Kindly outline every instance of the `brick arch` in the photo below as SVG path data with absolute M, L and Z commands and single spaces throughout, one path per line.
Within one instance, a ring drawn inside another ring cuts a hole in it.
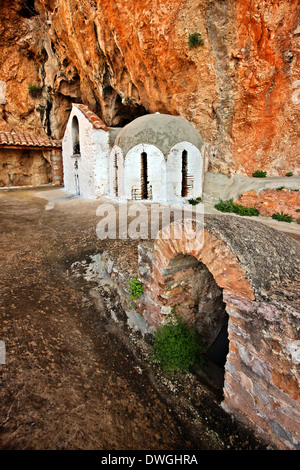
M 219 238 L 206 229 L 203 230 L 201 238 L 197 237 L 196 243 L 191 240 L 191 232 L 188 228 L 188 224 L 185 223 L 185 231 L 183 231 L 181 238 L 176 239 L 174 235 L 177 227 L 173 224 L 170 225 L 170 236 L 166 236 L 164 231 L 159 232 L 151 250 L 151 260 L 148 274 L 140 273 L 140 275 L 143 279 L 145 295 L 149 301 L 145 307 L 145 314 L 149 325 L 158 326 L 164 318 L 161 312 L 162 305 L 165 305 L 164 292 L 166 280 L 164 276 L 169 266 L 170 262 L 179 255 L 191 255 L 206 266 L 208 270 L 212 275 L 218 287 L 222 289 L 224 296 L 232 296 L 250 302 L 255 300 L 255 295 L 246 273 L 233 251 Z
M 196 246 L 186 237 L 184 233 L 181 239 L 173 239 L 175 238 L 164 239 L 161 231 L 154 245 L 153 256 L 155 261 L 153 267 L 159 278 L 162 272 L 176 255 L 181 254 L 186 254 L 191 255 L 204 264 L 212 274 L 218 286 L 224 290 L 227 294 L 233 294 L 248 300 L 255 300 L 254 292 L 246 273 L 236 256 L 225 243 L 207 230 L 204 228 L 203 239 L 203 243 Z

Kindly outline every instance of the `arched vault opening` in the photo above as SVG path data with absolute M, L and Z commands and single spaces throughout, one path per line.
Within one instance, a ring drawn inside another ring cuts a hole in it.
M 229 347 L 228 334 L 228 316 L 223 298 L 223 290 L 217 284 L 212 274 L 204 264 L 193 256 L 186 254 L 179 254 L 170 260 L 168 267 L 163 271 L 164 285 L 164 290 L 162 296 L 164 299 L 164 307 L 163 311 L 165 316 L 172 315 L 178 315 L 189 325 L 197 331 L 200 343 L 206 350 L 205 372 L 208 378 L 217 386 L 223 387 L 224 377 L 224 368 Z
M 203 345 L 207 348 L 209 361 L 222 369 L 221 383 L 219 373 L 217 379 L 218 385 L 223 387 L 228 349 L 228 325 L 230 318 L 226 309 L 227 305 L 223 296 L 232 294 L 237 295 L 244 299 L 254 300 L 254 293 L 246 274 L 238 259 L 221 239 L 204 229 L 202 234 L 203 240 L 193 244 L 191 234 L 183 230 L 181 238 L 176 239 L 172 234 L 178 233 L 177 223 L 171 224 L 170 238 L 165 238 L 162 231 L 155 242 L 152 256 L 151 277 L 145 279 L 145 292 L 151 299 L 151 308 L 147 313 L 147 321 L 157 327 L 164 321 L 166 315 L 176 312 L 197 329 L 203 341 Z

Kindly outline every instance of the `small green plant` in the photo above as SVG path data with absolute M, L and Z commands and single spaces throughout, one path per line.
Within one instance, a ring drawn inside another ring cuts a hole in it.
M 200 197 L 198 197 L 194 199 L 192 198 L 193 199 L 188 199 L 188 202 L 192 205 L 196 205 L 200 203 L 202 198 Z
M 179 316 L 175 316 L 167 323 L 162 326 L 155 332 L 153 344 L 154 360 L 162 365 L 164 371 L 171 372 L 187 372 L 192 364 L 203 361 L 204 348 L 199 343 L 199 339 L 196 330 L 189 328 L 183 320 Z
M 287 172 L 289 173 L 285 173 L 287 174 L 284 176 L 289 177 L 293 176 L 293 173 L 291 172 Z
M 300 212 L 300 208 L 296 210 L 296 212 Z
M 137 300 L 144 292 L 143 286 L 141 282 L 136 275 L 132 280 L 127 282 L 127 284 L 129 288 L 130 296 L 128 297 L 132 300 Z
M 277 190 L 280 191 L 286 188 L 284 187 L 286 186 L 280 186 L 282 187 L 278 187 Z
M 298 218 L 296 222 L 298 223 L 296 224 L 300 224 L 300 218 Z
M 254 177 L 263 178 L 267 176 L 267 172 L 258 170 L 252 173 L 253 178 Z
M 38 85 L 33 84 L 29 84 L 28 87 L 29 93 L 32 97 L 36 97 L 40 95 L 42 90 L 42 87 Z
M 293 222 L 293 217 L 289 215 L 282 212 L 281 213 L 277 212 L 272 215 L 272 219 L 279 220 L 277 221 L 282 221 L 290 223 Z
M 219 203 L 214 206 L 216 209 L 222 212 L 235 213 L 242 216 L 259 216 L 259 211 L 257 208 L 253 207 L 242 206 L 242 205 L 235 203 L 233 203 L 233 199 L 228 200 L 224 201 L 220 199 Z
M 203 39 L 201 38 L 201 34 L 197 32 L 194 33 L 190 34 L 189 33 L 188 44 L 190 48 L 192 48 L 196 47 L 200 45 L 203 45 L 204 43 Z

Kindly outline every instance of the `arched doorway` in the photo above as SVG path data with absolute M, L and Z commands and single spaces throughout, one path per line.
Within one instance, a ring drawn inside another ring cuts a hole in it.
M 166 170 L 167 177 L 166 182 L 167 200 L 174 201 L 184 198 L 193 198 L 202 196 L 203 176 L 203 159 L 199 149 L 189 142 L 180 142 L 172 147 L 167 157 Z
M 161 151 L 153 145 L 145 144 L 134 146 L 127 154 L 124 160 L 124 174 L 123 178 L 124 190 L 124 195 L 126 199 L 133 200 L 160 200 L 164 201 L 166 196 L 166 190 L 165 183 L 166 175 L 165 160 Z

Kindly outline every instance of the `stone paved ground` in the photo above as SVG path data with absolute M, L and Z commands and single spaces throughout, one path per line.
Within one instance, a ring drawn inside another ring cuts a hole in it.
M 55 206 L 47 204 L 47 200 L 37 196 L 37 191 L 18 191 L 0 192 L 0 284 L 1 288 L 0 319 L 0 339 L 6 343 L 6 365 L 0 365 L 0 449 L 157 449 L 250 449 L 263 447 L 237 427 L 231 425 L 231 419 L 218 412 L 213 399 L 211 404 L 199 384 L 198 406 L 202 411 L 202 421 L 181 414 L 180 407 L 172 397 L 161 393 L 147 367 L 126 346 L 118 329 L 107 322 L 100 307 L 96 308 L 89 294 L 89 287 L 68 276 L 68 270 L 73 262 L 84 259 L 102 246 L 96 236 L 96 203 L 71 199 Z M 104 246 L 118 252 L 125 262 L 136 260 L 136 243 L 125 241 L 117 244 L 112 241 Z M 209 426 L 202 425 L 206 420 Z

